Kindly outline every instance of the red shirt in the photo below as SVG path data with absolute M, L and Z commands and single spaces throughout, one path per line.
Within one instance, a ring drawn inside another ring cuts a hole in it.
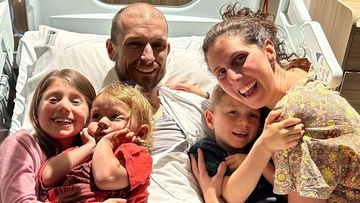
M 104 191 L 97 188 L 92 174 L 92 162 L 91 160 L 73 168 L 67 175 L 66 179 L 62 186 L 51 188 L 48 192 L 48 201 L 55 202 L 98 202 L 114 197 L 127 199 L 127 203 L 134 203 L 147 202 L 148 196 L 147 188 L 150 183 L 149 178 L 152 168 L 152 159 L 146 148 L 137 145 L 133 143 L 127 143 L 119 146 L 114 154 L 124 165 L 128 173 L 130 186 L 123 189 L 112 191 Z

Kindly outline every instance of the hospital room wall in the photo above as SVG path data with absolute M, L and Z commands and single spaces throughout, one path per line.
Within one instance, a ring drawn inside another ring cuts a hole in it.
M 11 7 L 12 5 L 13 17 L 12 15 L 13 21 L 13 28 L 15 44 L 15 50 L 16 50 L 18 43 L 18 41 L 22 34 L 26 32 L 28 29 L 26 13 L 26 5 L 24 0 L 9 0 Z
M 17 43 L 22 34 L 28 30 L 28 26 L 26 12 L 26 1 L 24 0 L 9 0 L 10 5 L 12 6 L 13 16 L 14 31 L 15 37 L 14 35 L 15 41 L 15 49 L 16 51 Z M 182 5 L 186 4 L 187 3 L 192 1 L 190 0 L 147 0 L 151 3 L 158 4 L 158 5 L 163 4 L 167 4 L 171 6 Z M 270 0 L 269 3 L 269 11 L 275 14 L 280 0 Z M 126 3 L 138 1 L 139 0 L 102 0 L 105 2 L 121 2 Z M 261 4 L 259 5 L 262 5 L 264 0 L 261 0 Z
M 25 0 L 9 0 L 10 3 L 12 7 L 14 14 L 13 19 L 15 26 L 15 27 L 19 33 L 23 33 L 28 30 L 28 27 L 26 13 L 26 4 Z M 157 5 L 168 5 L 172 6 L 183 5 L 189 2 L 191 2 L 191 0 L 148 0 L 149 2 L 154 4 Z M 275 14 L 280 0 L 270 0 L 269 3 L 269 11 Z M 142 0 L 102 0 L 105 2 L 121 2 L 125 3 L 141 1 Z M 261 6 L 265 0 L 261 0 Z
M 149 0 L 146 2 L 148 2 L 155 5 L 164 5 L 177 6 L 186 4 L 192 1 L 190 0 Z M 118 4 L 120 3 L 125 4 L 137 2 L 143 2 L 143 0 L 99 0 L 105 3 L 114 4 Z
M 156 5 L 164 5 L 164 4 L 172 6 L 177 6 L 186 4 L 192 1 L 190 0 L 148 0 L 148 2 L 153 4 Z M 106 3 L 113 4 L 124 3 L 139 2 L 143 2 L 143 0 L 100 0 Z M 270 1 L 269 2 L 269 9 L 272 13 L 276 13 L 277 9 L 277 5 L 279 4 L 279 0 L 272 0 Z M 260 1 L 263 3 L 264 1 L 265 0 Z

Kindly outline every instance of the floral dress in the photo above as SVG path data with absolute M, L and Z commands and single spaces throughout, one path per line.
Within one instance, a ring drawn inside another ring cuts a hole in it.
M 296 83 L 278 103 L 275 109 L 281 109 L 285 118 L 294 117 L 300 118 L 305 127 L 305 133 L 302 139 L 295 147 L 275 153 L 273 158 L 276 169 L 274 187 L 274 192 L 280 194 L 287 194 L 291 192 L 297 192 L 302 196 L 323 199 L 328 199 L 328 202 L 360 202 L 360 116 L 349 103 L 336 92 L 329 89 L 320 81 L 315 79 L 314 74 L 310 72 L 306 77 Z

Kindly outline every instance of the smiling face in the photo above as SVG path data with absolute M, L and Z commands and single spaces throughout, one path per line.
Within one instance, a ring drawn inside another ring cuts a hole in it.
M 166 58 L 170 47 L 167 41 L 167 25 L 165 20 L 161 13 L 150 6 L 139 7 L 133 6 L 124 10 L 118 20 L 119 30 L 115 43 L 114 40 L 108 40 L 107 45 L 108 51 L 110 58 L 116 62 L 117 73 L 120 79 L 121 80 L 129 84 L 135 83 L 143 87 L 144 91 L 150 91 L 158 84 L 165 74 Z
M 206 118 L 209 128 L 214 129 L 215 138 L 216 142 L 220 147 L 229 152 L 232 152 L 245 147 L 248 144 L 255 139 L 258 129 L 260 125 L 260 117 L 261 113 L 260 110 L 253 109 L 238 101 L 234 99 L 230 96 L 225 93 L 220 99 L 214 106 L 212 111 L 208 110 L 206 112 Z
M 270 40 L 266 40 L 263 49 L 256 45 L 246 45 L 240 37 L 231 37 L 219 36 L 212 47 L 210 47 L 206 55 L 208 64 L 211 70 L 218 80 L 220 85 L 228 94 L 250 106 L 257 109 L 271 104 L 272 95 L 275 91 L 275 76 L 272 68 L 270 62 L 274 58 L 275 51 Z
M 38 111 L 37 113 L 40 127 L 47 135 L 56 140 L 65 148 L 70 146 L 75 137 L 83 128 L 87 120 L 89 109 L 85 96 L 82 94 L 75 88 L 68 84 L 67 80 L 56 78 L 47 88 L 43 93 L 39 103 Z
M 246 45 L 240 37 L 228 37 L 220 36 L 215 42 L 214 46 L 210 48 L 207 54 L 208 64 L 211 70 L 218 80 L 220 85 L 228 94 L 237 99 L 254 108 L 259 108 L 269 105 L 271 96 L 275 89 L 275 77 L 269 61 L 272 56 L 267 50 L 267 47 L 261 48 L 256 45 Z
M 93 136 L 97 142 L 105 135 L 112 132 L 126 128 L 133 132 L 138 133 L 140 126 L 138 120 L 127 104 L 115 98 L 105 98 L 105 96 L 99 95 L 95 100 L 91 111 L 90 122 L 88 126 L 88 130 L 89 134 Z

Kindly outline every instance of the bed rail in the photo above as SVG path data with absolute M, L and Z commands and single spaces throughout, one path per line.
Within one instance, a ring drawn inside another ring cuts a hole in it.
M 317 78 L 324 81 L 330 88 L 335 89 L 341 84 L 342 78 L 342 70 L 336 59 L 334 54 L 322 29 L 320 24 L 316 21 L 312 21 L 303 1 L 295 0 L 281 0 L 279 6 L 276 18 L 276 22 L 280 27 L 281 31 L 285 32 L 285 41 L 287 53 L 292 53 L 294 52 L 301 56 L 303 55 L 308 58 L 317 69 L 316 70 Z

